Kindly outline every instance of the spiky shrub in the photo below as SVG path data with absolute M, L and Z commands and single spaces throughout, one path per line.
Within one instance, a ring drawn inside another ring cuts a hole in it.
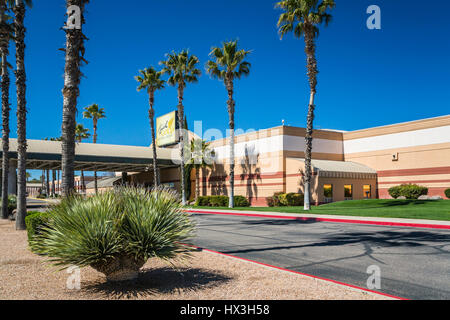
M 144 265 L 149 258 L 157 257 L 168 261 L 178 257 L 182 258 L 189 255 L 190 249 L 184 245 L 194 234 L 195 225 L 184 211 L 176 195 L 172 192 L 165 189 L 148 192 L 142 189 L 126 187 L 105 192 L 87 199 L 76 197 L 68 198 L 50 210 L 51 218 L 47 226 L 41 228 L 41 232 L 30 241 L 33 251 L 41 255 L 47 256 L 53 264 L 64 268 L 74 265 L 81 267 L 90 266 L 106 275 L 107 279 L 112 281 L 133 279 L 137 277 L 139 269 Z

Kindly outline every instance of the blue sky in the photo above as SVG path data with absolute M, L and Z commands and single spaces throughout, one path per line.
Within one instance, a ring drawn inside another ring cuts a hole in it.
M 136 91 L 137 84 L 134 78 L 139 69 L 152 65 L 157 66 L 167 52 L 186 48 L 199 57 L 203 71 L 212 45 L 219 45 L 222 41 L 239 38 L 241 47 L 252 50 L 248 60 L 252 63 L 251 75 L 236 82 L 236 126 L 245 129 L 261 129 L 280 125 L 283 118 L 288 125 L 305 126 L 309 91 L 305 66 L 304 42 L 289 35 L 281 41 L 277 33 L 276 22 L 280 11 L 273 9 L 276 1 L 262 0 L 130 0 L 125 3 L 119 1 L 93 0 L 87 7 L 85 33 L 90 40 L 86 44 L 86 58 L 90 63 L 82 68 L 85 76 L 82 81 L 79 102 L 79 121 L 91 129 L 92 123 L 81 118 L 82 108 L 96 102 L 107 111 L 108 118 L 99 123 L 99 143 L 149 146 L 151 139 L 147 115 L 148 99 L 145 93 Z M 353 130 L 449 114 L 450 96 L 449 84 L 450 64 L 448 59 L 450 50 L 448 14 L 450 10 L 449 1 L 437 0 L 431 5 L 423 5 L 423 1 L 399 0 L 337 0 L 337 6 L 333 12 L 334 19 L 328 28 L 322 28 L 317 43 L 317 54 L 319 73 L 315 128 Z M 65 35 L 61 29 L 65 18 L 65 0 L 36 1 L 34 6 L 27 14 L 27 39 L 26 62 L 28 77 L 28 139 L 37 139 L 60 136 L 62 113 L 62 95 L 64 63 L 64 53 L 57 50 L 65 46 Z M 185 91 L 185 108 L 191 128 L 195 120 L 202 120 L 204 128 L 226 129 L 228 125 L 225 87 L 219 81 L 210 79 L 205 71 L 198 84 L 189 85 Z M 173 110 L 178 102 L 175 88 L 168 88 L 156 94 L 156 112 L 158 116 Z M 381 7 L 382 30 L 368 30 L 366 26 L 366 8 L 373 3 Z M 15 138 L 15 88 L 11 88 L 12 107 L 11 134 Z

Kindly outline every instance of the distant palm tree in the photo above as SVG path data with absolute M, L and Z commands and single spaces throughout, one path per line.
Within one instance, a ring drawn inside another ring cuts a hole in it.
M 200 194 L 200 170 L 212 166 L 213 159 L 215 155 L 214 151 L 209 148 L 209 143 L 203 140 L 199 139 L 192 139 L 190 145 L 190 149 L 191 155 L 190 160 L 186 163 L 186 170 L 189 172 L 188 177 L 190 177 L 190 173 L 192 169 L 195 169 L 196 177 L 196 185 L 195 198 L 196 202 Z
M 61 188 L 60 177 L 60 170 L 53 170 L 52 176 L 53 175 L 56 177 L 52 180 L 54 180 L 54 184 L 53 189 L 55 189 L 54 192 L 55 197 L 57 193 L 56 191 L 57 189 L 59 193 Z M 62 137 L 57 137 L 59 138 L 52 138 L 49 140 L 56 142 L 60 142 L 62 141 Z
M 313 132 L 313 125 L 315 105 L 314 103 L 317 83 L 317 61 L 315 55 L 316 48 L 315 39 L 319 33 L 318 25 L 325 23 L 327 26 L 333 17 L 326 11 L 334 8 L 335 4 L 334 0 L 286 0 L 277 3 L 275 7 L 280 8 L 284 11 L 280 16 L 278 23 L 279 31 L 281 38 L 286 34 L 292 31 L 297 38 L 304 37 L 305 45 L 305 51 L 307 58 L 307 73 L 309 78 L 310 90 L 310 100 L 308 108 L 307 124 L 305 140 L 306 140 L 305 165 L 304 196 L 304 210 L 310 210 L 310 201 L 311 167 Z
M 89 129 L 85 128 L 84 127 L 82 124 L 77 124 L 75 132 L 75 137 L 77 142 L 81 143 L 83 139 L 87 139 L 91 136 L 89 132 Z M 81 170 L 81 177 L 82 191 L 85 192 L 86 190 L 85 179 L 83 170 Z
M 25 36 L 26 30 L 24 23 L 26 9 L 26 5 L 32 7 L 32 0 L 8 0 L 9 4 L 13 9 L 15 18 L 14 25 L 16 56 L 16 72 L 15 70 L 16 80 L 17 108 L 17 134 L 18 150 L 17 191 L 17 203 L 16 226 L 17 230 L 26 230 L 25 219 L 27 210 L 26 203 L 26 184 L 27 180 L 26 175 L 27 146 L 26 133 L 26 115 L 27 111 L 26 104 L 26 82 L 25 59 Z
M 99 108 L 98 104 L 93 104 L 87 107 L 86 107 L 84 112 L 83 113 L 83 117 L 87 119 L 92 119 L 93 121 L 93 143 L 96 144 L 97 142 L 97 138 L 98 120 L 105 118 L 106 118 L 105 108 Z M 95 191 L 96 195 L 98 193 L 97 178 L 97 171 L 94 171 L 94 183 Z
M 8 22 L 9 18 L 6 13 L 7 9 L 7 0 L 0 0 L 0 44 L 1 66 L 2 112 L 2 126 L 3 124 L 2 141 L 2 205 L 1 210 L 3 219 L 8 219 L 9 214 L 8 207 L 8 180 L 10 160 L 9 153 L 9 135 L 10 131 L 9 127 L 10 105 L 9 97 L 10 79 L 8 68 L 9 66 L 7 59 L 9 52 L 9 43 L 12 37 L 12 27 Z
M 26 181 L 29 182 L 30 177 L 31 179 L 31 174 L 28 172 L 26 172 Z
M 235 125 L 234 117 L 235 111 L 235 102 L 233 97 L 234 91 L 234 80 L 239 79 L 243 76 L 249 76 L 251 63 L 244 60 L 250 52 L 245 50 L 238 50 L 238 41 L 230 41 L 222 44 L 222 47 L 213 47 L 210 56 L 214 59 L 207 62 L 207 72 L 213 77 L 223 81 L 228 92 L 228 101 L 227 101 L 229 117 L 230 137 L 230 186 L 229 207 L 234 208 L 234 180 L 235 158 L 235 137 L 234 133 Z
M 165 86 L 165 80 L 161 79 L 161 72 L 157 72 L 153 67 L 150 67 L 139 71 L 141 75 L 134 77 L 139 83 L 137 90 L 140 91 L 146 89 L 149 96 L 149 111 L 148 111 L 151 129 L 152 140 L 153 158 L 154 182 L 155 189 L 157 188 L 160 182 L 159 172 L 157 164 L 157 157 L 156 144 L 155 131 L 154 118 L 155 114 L 153 106 L 154 106 L 154 95 L 156 90 L 162 90 Z
M 159 63 L 164 66 L 161 73 L 170 75 L 167 83 L 172 86 L 177 86 L 178 96 L 178 127 L 183 129 L 184 113 L 184 108 L 183 104 L 184 94 L 184 89 L 188 83 L 194 83 L 198 82 L 198 78 L 201 74 L 201 72 L 197 67 L 199 60 L 195 55 L 190 55 L 188 50 L 184 50 L 179 53 L 173 52 L 170 54 L 166 54 L 166 60 Z M 184 140 L 184 129 L 179 131 L 183 131 L 180 135 L 180 152 L 181 162 L 180 169 L 181 173 L 180 176 L 181 184 L 182 204 L 186 205 L 185 177 Z
M 48 198 L 52 196 L 50 186 L 50 177 L 49 170 L 51 169 L 45 169 L 43 172 L 44 177 L 45 181 L 45 186 L 47 199 Z M 52 141 L 52 138 L 49 139 L 48 137 L 42 140 L 47 141 Z
M 88 63 L 84 58 L 85 48 L 84 43 L 87 37 L 83 34 L 82 27 L 85 22 L 84 13 L 85 9 L 85 5 L 89 3 L 89 0 L 66 0 L 66 8 L 77 6 L 80 10 L 80 27 L 70 28 L 66 26 L 65 30 L 66 34 L 66 48 L 64 49 L 66 57 L 65 62 L 65 71 L 63 95 L 62 152 L 62 184 L 63 194 L 66 196 L 73 192 L 74 188 L 75 143 L 75 131 L 76 121 L 77 101 L 79 94 L 79 87 L 82 74 L 80 70 L 82 62 Z

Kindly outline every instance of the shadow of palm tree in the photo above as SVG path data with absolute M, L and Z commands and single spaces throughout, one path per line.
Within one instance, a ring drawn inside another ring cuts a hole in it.
M 191 269 L 187 268 L 175 269 L 168 267 L 161 267 L 163 268 L 147 269 L 140 270 L 139 279 L 132 281 L 112 282 L 100 281 L 84 283 L 82 287 L 84 291 L 103 294 L 111 299 L 132 298 L 138 298 L 153 295 L 176 292 L 180 292 L 180 290 L 190 290 L 194 291 L 217 286 L 232 280 L 229 276 L 216 272 L 218 273 L 196 268 Z

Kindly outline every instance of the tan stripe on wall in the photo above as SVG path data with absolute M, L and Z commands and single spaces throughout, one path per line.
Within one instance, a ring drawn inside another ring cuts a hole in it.
M 425 168 L 414 169 L 392 170 L 377 171 L 378 177 L 389 177 L 419 175 L 424 175 L 445 174 L 449 174 L 450 172 L 450 166 L 445 167 Z

